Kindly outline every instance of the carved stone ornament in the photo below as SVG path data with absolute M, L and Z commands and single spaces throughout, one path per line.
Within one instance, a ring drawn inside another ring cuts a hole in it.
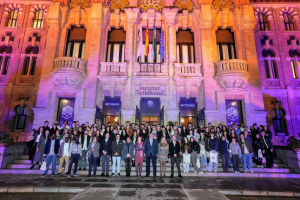
M 151 8 L 156 10 L 157 11 L 162 11 L 162 9 L 164 6 L 164 1 L 162 0 L 140 0 L 139 5 L 141 7 L 141 11 L 146 11 L 147 9 L 151 9 Z
M 109 3 L 110 10 L 113 11 L 115 9 L 125 10 L 123 9 L 129 6 L 129 1 L 127 0 L 111 0 Z
M 194 5 L 193 1 L 191 0 L 176 0 L 174 4 L 177 8 L 178 6 L 179 11 L 186 10 L 192 11 L 195 6 Z
M 71 0 L 69 4 L 70 9 L 71 8 L 74 8 L 76 6 L 81 6 L 81 8 L 87 7 L 91 6 L 91 0 Z
M 229 10 L 233 10 L 234 8 L 234 7 L 233 3 L 229 0 L 213 0 L 213 2 L 212 3 L 214 8 L 220 10 L 222 10 L 224 8 L 228 8 Z

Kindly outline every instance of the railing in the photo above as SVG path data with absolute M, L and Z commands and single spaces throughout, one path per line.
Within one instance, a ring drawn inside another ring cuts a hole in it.
M 86 71 L 86 61 L 79 58 L 69 57 L 58 57 L 60 58 L 55 58 L 54 62 L 53 69 L 62 68 L 66 68 L 79 69 L 85 71 Z
M 202 76 L 201 69 L 201 64 L 197 63 L 175 63 L 175 76 L 186 76 L 190 77 L 197 76 Z
M 100 71 L 99 75 L 109 75 L 107 74 L 114 75 L 126 75 L 127 62 L 100 62 Z
M 168 72 L 168 68 L 167 64 L 163 63 L 135 63 L 134 69 L 134 73 L 136 74 L 140 74 L 141 73 L 147 75 L 152 75 L 154 74 L 161 75 L 159 74 L 163 75 Z
M 220 73 L 224 72 L 222 73 L 241 72 L 248 72 L 248 66 L 247 61 L 238 59 L 229 59 L 231 60 L 226 60 L 220 61 L 216 63 L 216 74 Z

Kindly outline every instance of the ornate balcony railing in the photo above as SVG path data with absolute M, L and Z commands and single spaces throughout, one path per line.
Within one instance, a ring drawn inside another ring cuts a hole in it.
M 53 70 L 51 74 L 51 76 L 53 79 L 53 83 L 58 87 L 72 88 L 76 88 L 80 86 L 83 83 L 86 76 L 86 72 L 87 66 L 86 67 L 87 62 L 86 61 L 79 58 L 67 57 L 58 57 L 60 58 L 55 58 L 53 66 Z
M 217 83 L 221 88 L 226 89 L 242 89 L 246 87 L 249 83 L 250 75 L 248 71 L 248 66 L 247 61 L 238 59 L 229 59 L 231 60 L 226 60 L 220 61 L 215 64 L 216 66 L 216 74 L 215 78 L 217 81 Z
M 134 75 L 167 75 L 168 71 L 168 65 L 165 63 L 135 63 L 134 66 Z
M 127 63 L 125 62 L 100 62 L 100 70 L 99 75 L 101 75 L 108 76 L 106 75 L 113 76 L 126 76 L 127 74 L 126 70 L 127 68 Z
M 202 77 L 201 68 L 201 64 L 197 63 L 175 63 L 175 76 L 180 77 Z

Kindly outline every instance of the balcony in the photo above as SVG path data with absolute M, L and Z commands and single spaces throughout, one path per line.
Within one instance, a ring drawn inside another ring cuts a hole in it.
M 33 84 L 34 76 L 32 75 L 22 75 L 21 77 L 20 84 L 23 85 L 32 85 Z
M 218 85 L 222 88 L 226 90 L 233 90 L 244 89 L 249 83 L 250 75 L 248 71 L 248 66 L 247 61 L 238 59 L 229 59 L 231 60 L 226 60 L 220 61 L 215 64 L 216 66 L 216 74 L 215 78 L 217 82 Z
M 164 76 L 168 76 L 168 65 L 165 63 L 140 63 L 136 62 L 134 65 L 134 71 L 133 75 L 136 76 L 143 77 L 143 76 L 147 77 L 150 76 L 159 77 Z
M 60 58 L 55 58 L 53 67 L 53 71 L 51 73 L 51 77 L 53 78 L 53 82 L 57 87 L 62 88 L 75 88 L 79 87 L 83 83 L 86 76 L 86 71 L 87 67 L 86 66 L 87 62 L 86 61 L 79 58 L 67 57 L 58 57 Z
M 195 78 L 202 77 L 201 68 L 201 64 L 197 63 L 176 63 L 174 64 L 175 68 L 175 73 L 174 77 L 177 78 Z
M 127 76 L 127 63 L 125 62 L 100 62 L 100 69 L 99 76 L 117 77 L 123 76 Z

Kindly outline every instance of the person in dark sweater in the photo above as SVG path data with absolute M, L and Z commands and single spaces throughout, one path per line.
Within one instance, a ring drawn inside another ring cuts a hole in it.
M 210 138 L 207 139 L 205 146 L 207 153 L 208 151 L 210 155 L 210 159 L 208 167 L 208 173 L 211 173 L 212 171 L 217 172 L 218 164 L 218 158 L 213 161 L 213 158 L 217 155 L 215 154 L 219 154 L 218 151 L 218 142 L 213 132 L 210 133 Z
M 121 177 L 120 172 L 120 165 L 122 154 L 123 148 L 123 144 L 124 144 L 122 140 L 120 140 L 120 135 L 118 134 L 116 134 L 116 140 L 114 141 L 112 141 L 112 145 L 111 146 L 113 162 L 112 171 L 111 177 L 112 177 L 116 176 Z M 115 175 L 115 167 L 117 163 L 117 175 Z
M 225 139 L 225 138 L 224 134 L 221 139 L 220 148 L 220 152 L 222 156 L 222 164 L 223 172 L 228 172 L 229 162 L 230 157 L 228 144 Z

